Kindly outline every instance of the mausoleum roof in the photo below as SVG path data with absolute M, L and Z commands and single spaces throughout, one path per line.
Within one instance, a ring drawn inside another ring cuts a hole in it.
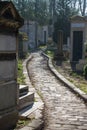
M 70 19 L 72 22 L 75 21 L 83 22 L 87 22 L 87 16 L 85 16 L 75 15 L 70 18 Z
M 84 21 L 84 17 L 79 15 L 75 15 L 71 17 L 71 21 Z
M 24 20 L 23 19 L 19 14 L 14 5 L 12 2 L 4 1 L 0 1 L 0 26 L 4 26 L 3 25 L 6 27 L 15 28 L 19 28 L 24 24 Z

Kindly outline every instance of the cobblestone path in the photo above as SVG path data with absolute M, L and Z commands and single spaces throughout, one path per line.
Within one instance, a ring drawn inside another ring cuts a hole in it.
M 47 66 L 47 61 L 38 53 L 33 53 L 33 58 L 29 65 L 30 75 L 31 79 L 33 82 L 33 84 L 37 90 L 43 98 L 43 99 L 45 103 L 45 122 L 46 124 L 44 130 L 87 130 L 87 106 L 85 106 L 84 102 L 70 91 L 70 90 L 58 81 L 55 77 L 49 70 Z

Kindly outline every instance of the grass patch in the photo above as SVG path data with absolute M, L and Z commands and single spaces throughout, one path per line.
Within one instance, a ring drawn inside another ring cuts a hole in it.
M 81 76 L 76 77 L 76 78 L 74 76 L 74 79 L 72 78 L 73 79 L 69 78 L 67 79 L 71 82 L 78 88 L 87 94 L 87 83 L 86 82 L 82 82 L 82 77 Z M 77 78 L 80 79 L 78 81 Z M 77 77 L 79 77 L 81 78 L 79 78 Z M 81 80 L 81 81 L 80 82 L 80 80 Z
M 73 79 L 67 78 L 72 84 L 74 82 Z
M 19 84 L 25 84 L 25 76 L 24 78 L 23 71 L 22 60 L 18 60 L 18 76 L 17 80 Z
M 41 45 L 40 44 L 39 49 L 46 49 L 48 47 L 45 45 Z
M 84 76 L 83 73 L 80 73 L 73 71 L 71 65 L 70 66 L 69 62 L 62 61 L 65 62 L 60 65 L 61 66 L 56 65 L 56 62 L 53 62 L 54 65 L 57 71 L 61 74 L 68 80 L 72 83 L 78 88 L 83 91 L 83 92 L 87 94 L 87 81 Z
M 29 125 L 27 124 L 31 122 L 31 120 L 30 119 L 26 119 L 24 120 L 18 120 L 18 122 L 16 128 L 13 130 L 17 130 L 24 127 L 24 126 Z
M 81 83 L 77 85 L 79 86 L 76 87 L 78 87 L 84 92 L 87 94 L 87 84 Z
M 45 51 L 45 52 L 49 57 L 53 58 L 54 56 L 54 51 L 48 50 Z
M 43 99 L 43 97 L 40 91 L 38 89 L 37 92 L 41 99 Z
M 83 75 L 82 74 L 78 74 L 78 73 L 72 71 L 71 73 L 70 71 L 70 76 L 74 77 L 72 78 L 77 78 L 82 79 L 83 77 Z

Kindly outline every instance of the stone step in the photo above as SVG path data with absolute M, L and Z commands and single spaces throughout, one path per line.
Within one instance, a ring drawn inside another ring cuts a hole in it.
M 38 109 L 43 105 L 45 104 L 42 102 L 34 102 L 34 103 L 19 111 L 19 117 L 23 119 L 26 118 L 28 118 L 30 114 L 37 110 Z
M 34 103 L 34 93 L 32 92 L 28 92 L 26 95 L 19 97 L 19 110 L 20 110 Z
M 29 86 L 25 85 L 20 85 L 19 88 L 19 97 L 23 96 L 27 94 L 29 90 Z

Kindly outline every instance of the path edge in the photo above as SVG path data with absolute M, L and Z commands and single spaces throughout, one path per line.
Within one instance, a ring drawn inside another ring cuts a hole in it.
M 62 75 L 56 70 L 52 63 L 52 58 L 51 58 L 44 53 L 42 51 L 42 55 L 48 59 L 48 66 L 50 70 L 55 76 L 55 77 L 63 83 L 64 83 L 65 87 L 66 86 L 73 92 L 82 99 L 83 99 L 84 102 L 87 103 L 87 94 L 85 93 L 74 85 L 74 84 L 69 81 Z
M 43 118 L 39 119 L 34 119 L 30 122 L 32 123 L 27 124 L 27 125 L 20 129 L 18 130 L 28 130 L 26 129 L 35 130 L 41 130 L 44 126 L 44 122 Z M 34 88 L 30 80 L 29 72 L 28 69 L 28 65 L 31 60 L 32 60 L 33 56 L 30 54 L 31 55 L 27 57 L 29 58 L 26 58 L 23 62 L 23 73 L 26 79 L 27 77 L 28 79 L 27 78 L 28 82 L 25 81 L 27 85 L 28 83 L 29 87 L 33 87 Z M 25 70 L 25 71 L 24 72 L 24 70 Z M 43 115 L 42 114 L 42 116 L 43 116 Z M 36 125 L 35 126 L 35 124 L 36 124 Z

